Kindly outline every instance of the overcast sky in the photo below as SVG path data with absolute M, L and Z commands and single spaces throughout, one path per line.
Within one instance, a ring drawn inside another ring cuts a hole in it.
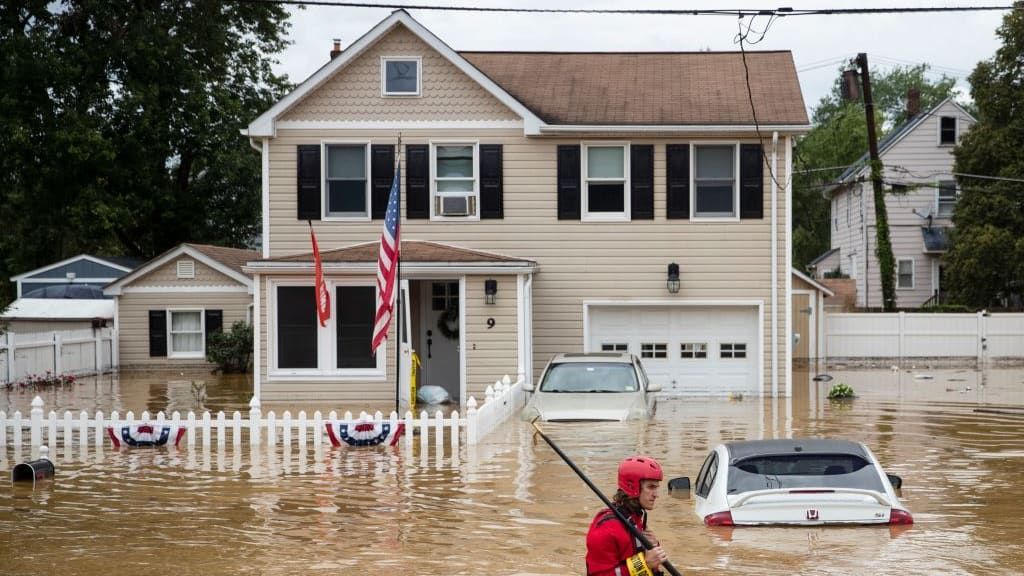
M 867 51 L 872 70 L 905 63 L 930 63 L 934 74 L 942 73 L 957 77 L 965 98 L 970 97 L 966 78 L 979 60 L 990 58 L 999 45 L 995 32 L 1005 11 L 837 16 L 794 16 L 776 20 L 761 43 L 747 49 L 792 50 L 807 107 L 811 108 L 829 91 L 841 63 Z M 673 16 L 479 13 L 409 10 L 411 15 L 456 51 L 485 50 L 530 51 L 736 51 L 737 18 L 728 16 Z M 292 28 L 288 37 L 293 43 L 281 56 L 275 71 L 287 74 L 294 83 L 303 80 L 327 61 L 333 38 L 340 38 L 346 47 L 391 13 L 391 9 L 310 6 L 302 10 L 290 6 Z M 630 1 L 528 0 L 414 0 L 424 4 L 554 8 L 677 9 L 771 8 L 787 6 L 797 9 L 852 7 L 969 6 L 1010 4 L 1011 0 L 891 0 L 887 1 L 803 0 L 746 1 L 740 0 L 634 0 Z M 768 22 L 766 17 L 757 17 L 753 28 L 760 30 Z

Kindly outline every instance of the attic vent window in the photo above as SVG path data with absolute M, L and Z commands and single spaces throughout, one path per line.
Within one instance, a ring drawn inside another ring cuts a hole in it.
M 382 96 L 415 97 L 421 95 L 421 57 L 383 57 L 381 65 Z
M 177 279 L 195 279 L 195 262 L 192 260 L 179 260 L 177 263 Z

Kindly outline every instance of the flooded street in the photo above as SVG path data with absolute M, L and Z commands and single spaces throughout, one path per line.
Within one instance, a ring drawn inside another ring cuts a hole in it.
M 55 449 L 56 481 L 35 491 L 0 481 L 0 574 L 267 574 L 388 572 L 398 574 L 583 574 L 584 533 L 600 502 L 546 444 L 532 436 L 529 425 L 514 419 L 477 446 L 462 446 L 458 454 L 413 451 L 411 456 L 392 448 L 300 450 L 289 448 L 167 449 L 90 452 L 80 459 L 77 447 Z M 721 441 L 811 436 L 846 438 L 866 442 L 888 471 L 904 477 L 902 500 L 914 515 L 916 525 L 899 531 L 887 527 L 711 529 L 693 513 L 692 501 L 663 494 L 649 524 L 683 573 L 830 574 L 1015 574 L 1024 564 L 1024 369 L 994 368 L 984 371 L 920 367 L 908 371 L 831 369 L 832 382 L 811 382 L 809 373 L 798 373 L 792 399 L 675 399 L 662 401 L 651 422 L 550 424 L 544 430 L 609 496 L 614 490 L 616 464 L 626 455 L 641 451 L 659 458 L 668 476 L 695 476 L 708 450 Z M 205 399 L 199 398 L 187 376 L 169 383 L 167 377 L 121 375 L 42 395 L 48 409 L 159 410 L 248 410 L 245 378 L 218 380 L 207 375 Z M 32 394 L 15 391 L 0 395 L 0 410 L 28 412 Z M 859 397 L 835 404 L 825 397 L 830 383 L 850 383 Z M 264 410 L 391 408 L 389 407 L 263 406 Z M 9 447 L 2 454 L 2 474 L 9 474 L 13 456 Z

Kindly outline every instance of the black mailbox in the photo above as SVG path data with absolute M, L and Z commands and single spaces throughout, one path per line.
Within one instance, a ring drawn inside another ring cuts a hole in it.
M 52 462 L 45 455 L 39 459 L 32 461 L 18 464 L 13 468 L 11 478 L 13 483 L 24 482 L 31 482 L 33 486 L 40 481 L 54 478 L 55 468 Z

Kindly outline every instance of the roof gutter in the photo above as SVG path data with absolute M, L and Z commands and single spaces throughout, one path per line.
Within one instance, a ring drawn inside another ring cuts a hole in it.
M 807 133 L 812 129 L 809 124 L 761 125 L 760 126 L 750 125 L 552 125 L 548 124 L 539 127 L 539 133 L 544 134 L 565 134 L 598 132 L 613 133 L 634 133 L 638 132 L 670 134 L 675 133 L 746 132 L 756 133 L 758 130 L 785 133 L 802 134 Z
M 516 274 L 526 272 L 536 272 L 537 263 L 511 262 L 500 263 L 472 262 L 463 263 L 455 262 L 421 262 L 419 263 L 403 263 L 402 268 L 403 273 L 414 274 L 434 274 L 441 272 L 464 274 Z M 272 274 L 285 274 L 312 271 L 315 265 L 311 262 L 252 262 L 242 268 L 246 273 Z M 375 273 L 378 267 L 377 262 L 323 262 L 322 267 L 325 272 Z

